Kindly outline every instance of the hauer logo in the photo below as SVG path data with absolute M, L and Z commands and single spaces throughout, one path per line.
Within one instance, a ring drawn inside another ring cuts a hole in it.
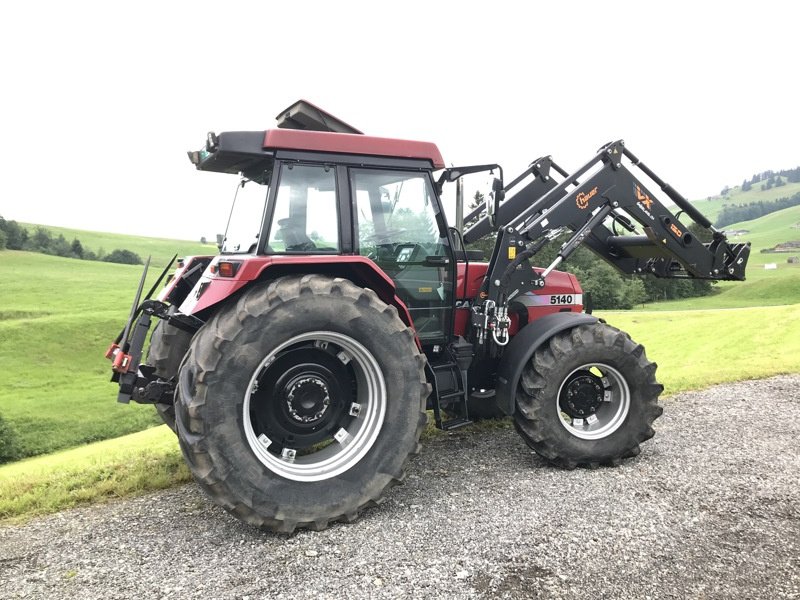
M 583 192 L 579 193 L 576 197 L 576 203 L 579 209 L 583 210 L 588 207 L 589 201 L 592 197 L 596 195 L 598 191 L 598 187 L 596 185 L 592 190 L 587 193 Z

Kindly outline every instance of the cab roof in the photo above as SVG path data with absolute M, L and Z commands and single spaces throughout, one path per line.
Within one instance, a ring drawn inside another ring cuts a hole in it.
M 227 132 L 217 135 L 210 133 L 204 150 L 189 152 L 190 161 L 200 170 L 235 173 L 258 167 L 280 150 L 359 155 L 386 158 L 417 159 L 429 162 L 433 169 L 445 168 L 444 160 L 436 145 L 430 142 L 414 141 L 363 135 L 361 131 L 305 100 L 299 100 L 282 111 L 276 117 L 278 128 L 264 131 L 238 132 Z
M 435 143 L 378 137 L 355 134 L 286 129 L 272 129 L 265 131 L 263 149 L 306 150 L 310 151 L 418 159 L 430 161 L 434 169 L 445 168 L 445 163 Z
M 209 134 L 209 142 L 204 149 L 188 152 L 189 158 L 198 170 L 220 172 L 235 174 L 259 168 L 272 160 L 277 151 L 306 152 L 358 155 L 385 158 L 412 159 L 427 161 L 434 170 L 445 168 L 444 161 L 436 145 L 428 142 L 413 141 L 353 134 L 287 129 L 273 129 L 264 131 L 242 132 L 224 132 L 217 135 Z

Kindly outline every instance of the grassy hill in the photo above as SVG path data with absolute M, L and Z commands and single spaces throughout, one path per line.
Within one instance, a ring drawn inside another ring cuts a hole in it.
M 0 253 L 0 365 L 0 416 L 15 432 L 14 452 L 22 456 L 30 456 L 137 431 L 161 423 L 151 407 L 135 405 L 131 407 L 115 403 L 116 386 L 109 383 L 111 369 L 102 354 L 122 327 L 128 315 L 142 267 L 64 258 L 35 253 L 6 250 Z M 217 254 L 215 245 L 195 242 L 133 236 L 45 226 L 54 236 L 63 235 L 69 241 L 76 238 L 90 251 L 128 249 L 145 258 L 151 254 L 153 267 L 148 280 L 150 285 L 173 255 Z M 37 225 L 21 224 L 32 232 Z
M 0 413 L 17 433 L 19 451 L 24 455 L 32 455 L 124 434 L 160 423 L 151 407 L 122 405 L 115 402 L 115 386 L 109 383 L 110 369 L 103 353 L 125 323 L 142 267 L 63 258 L 31 253 L 5 250 L 0 255 L 0 352 Z
M 725 229 L 746 229 L 749 233 L 730 239 L 734 241 L 748 241 L 752 243 L 751 253 L 744 282 L 721 282 L 716 285 L 718 293 L 710 296 L 649 304 L 644 307 L 649 310 L 677 310 L 723 308 L 733 308 L 751 306 L 796 304 L 800 302 L 800 264 L 788 264 L 787 260 L 791 253 L 762 253 L 761 250 L 771 248 L 780 243 L 793 240 L 800 240 L 800 229 L 792 227 L 800 222 L 800 206 L 795 206 L 767 215 L 755 220 L 734 224 Z M 765 263 L 776 263 L 777 270 L 764 270 Z
M 0 414 L 16 433 L 16 450 L 24 457 L 137 431 L 160 423 L 151 406 L 127 406 L 115 403 L 116 386 L 111 384 L 109 365 L 103 354 L 126 320 L 143 267 L 64 258 L 33 253 L 6 250 L 0 253 L 0 373 Z M 93 232 L 46 226 L 56 236 L 62 233 L 69 241 L 77 237 L 85 247 L 91 250 L 124 248 L 154 259 L 148 286 L 173 255 L 216 254 L 214 244 Z M 31 231 L 37 226 L 24 224 Z
M 733 188 L 727 196 L 715 196 L 709 199 L 692 201 L 698 209 L 713 222 L 717 219 L 724 205 L 744 205 L 761 201 L 772 201 L 784 197 L 789 197 L 800 191 L 800 183 L 789 183 L 780 187 L 774 187 L 769 190 L 760 190 L 760 183 L 756 183 L 750 191 L 742 192 L 740 187 Z M 734 230 L 736 225 L 727 225 L 725 229 Z
M 36 455 L 88 442 L 115 437 L 161 423 L 149 406 L 127 406 L 116 403 L 116 386 L 111 384 L 109 364 L 103 357 L 105 350 L 123 326 L 128 315 L 142 267 L 64 258 L 35 253 L 6 250 L 0 253 L 0 365 L 0 416 L 15 432 L 14 450 L 21 456 Z M 153 267 L 148 281 L 150 285 L 173 255 L 217 254 L 214 244 L 87 231 L 43 225 L 54 236 L 62 235 L 68 240 L 79 239 L 86 250 L 109 252 L 117 248 L 130 250 L 145 258 L 151 254 Z M 22 223 L 31 233 L 38 225 Z
M 163 238 L 152 238 L 120 234 L 96 232 L 68 228 L 49 226 L 41 226 L 49 231 L 56 237 L 61 234 L 70 242 L 74 239 L 79 239 L 83 247 L 96 253 L 102 249 L 106 254 L 115 249 L 125 249 L 135 252 L 144 260 L 151 255 L 153 266 L 163 268 L 172 256 L 177 252 L 179 256 L 196 255 L 215 255 L 218 251 L 214 243 L 203 244 L 196 242 Z M 32 233 L 38 225 L 25 223 L 19 223 Z
M 800 240 L 800 205 L 772 213 L 751 221 L 737 223 L 732 225 L 730 229 L 745 229 L 749 232 L 740 237 L 751 242 L 754 248 L 763 249 L 771 248 L 780 243 L 792 240 Z M 786 255 L 779 254 L 763 255 L 763 262 L 775 262 L 775 258 Z

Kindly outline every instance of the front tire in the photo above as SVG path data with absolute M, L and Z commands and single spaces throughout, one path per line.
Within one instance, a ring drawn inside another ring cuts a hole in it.
M 536 351 L 522 373 L 516 395 L 515 427 L 528 445 L 551 463 L 566 468 L 581 466 L 617 465 L 622 459 L 640 454 L 640 443 L 655 435 L 651 424 L 664 410 L 656 403 L 663 388 L 655 379 L 656 364 L 647 360 L 643 346 L 633 342 L 627 334 L 602 322 L 590 325 L 582 325 L 556 335 Z
M 425 400 L 430 390 L 424 375 L 424 360 L 415 343 L 413 332 L 399 318 L 396 310 L 382 302 L 375 293 L 345 280 L 311 275 L 285 278 L 252 287 L 236 303 L 222 309 L 196 334 L 179 376 L 176 410 L 178 433 L 183 453 L 199 485 L 218 503 L 241 520 L 262 528 L 288 533 L 299 527 L 322 529 L 335 520 L 354 521 L 364 508 L 377 503 L 388 488 L 403 479 L 407 458 L 418 451 L 418 440 L 426 423 Z

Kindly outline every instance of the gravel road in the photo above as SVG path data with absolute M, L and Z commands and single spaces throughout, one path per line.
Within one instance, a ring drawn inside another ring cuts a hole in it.
M 723 386 L 668 398 L 654 439 L 644 445 L 642 455 L 618 468 L 566 471 L 551 468 L 529 451 L 513 429 L 473 431 L 466 429 L 431 439 L 414 462 L 405 485 L 394 489 L 381 507 L 367 511 L 355 525 L 335 525 L 323 532 L 302 532 L 287 538 L 250 529 L 211 504 L 193 485 L 94 508 L 71 510 L 17 527 L 0 528 L 0 598 L 376 598 L 408 596 L 454 598 L 800 598 L 800 374 Z

